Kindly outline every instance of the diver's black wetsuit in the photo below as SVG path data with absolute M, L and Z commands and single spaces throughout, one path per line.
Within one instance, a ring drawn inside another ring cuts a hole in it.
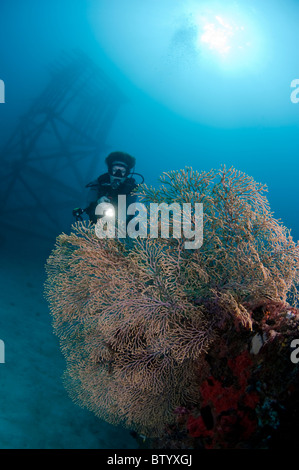
M 126 195 L 127 208 L 131 203 L 136 202 L 137 197 L 130 194 L 137 186 L 135 179 L 131 177 L 126 178 L 126 180 L 118 186 L 116 188 L 111 185 L 109 173 L 104 173 L 106 174 L 101 175 L 94 181 L 88 184 L 86 187 L 90 188 L 89 203 L 88 207 L 85 210 L 89 217 L 90 221 L 96 224 L 97 220 L 97 216 L 95 215 L 95 211 L 98 201 L 101 197 L 106 196 L 114 206 L 117 212 L 118 195 Z

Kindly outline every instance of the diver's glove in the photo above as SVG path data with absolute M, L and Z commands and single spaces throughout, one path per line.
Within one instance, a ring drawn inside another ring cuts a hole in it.
M 78 220 L 82 221 L 83 220 L 82 215 L 84 212 L 85 211 L 81 208 L 75 208 L 72 212 L 73 216 L 75 217 L 78 222 Z

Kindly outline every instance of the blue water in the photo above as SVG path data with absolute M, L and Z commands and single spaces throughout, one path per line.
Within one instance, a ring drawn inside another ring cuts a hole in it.
M 299 77 L 298 31 L 299 5 L 295 0 L 278 1 L 270 0 L 229 2 L 164 0 L 25 0 L 0 0 L 0 79 L 5 83 L 5 103 L 0 103 L 0 144 L 4 145 L 24 114 L 49 82 L 49 66 L 63 53 L 78 48 L 89 56 L 116 85 L 127 98 L 121 105 L 110 128 L 105 148 L 100 154 L 96 176 L 105 169 L 104 159 L 109 151 L 122 150 L 136 156 L 136 171 L 143 174 L 148 184 L 155 184 L 163 171 L 191 166 L 198 170 L 234 166 L 268 187 L 268 198 L 274 215 L 290 229 L 295 240 L 299 239 L 298 196 L 298 151 L 299 103 L 291 102 L 291 82 Z M 63 362 L 56 339 L 52 334 L 47 306 L 43 297 L 44 263 L 54 243 L 54 236 L 47 241 L 35 236 L 35 213 L 33 209 L 22 223 L 9 228 L 5 225 L 5 217 L 1 216 L 1 284 L 0 337 L 5 343 L 6 363 L 0 365 L 0 448 L 131 448 L 137 445 L 128 433 L 106 424 L 70 402 L 61 385 Z M 6 183 L 7 173 L 0 172 L 2 188 Z M 87 167 L 83 159 L 78 168 L 83 174 Z M 26 181 L 34 191 L 35 179 Z M 69 171 L 64 167 L 64 179 Z M 31 235 L 25 232 L 30 225 Z M 51 199 L 47 203 L 51 210 Z

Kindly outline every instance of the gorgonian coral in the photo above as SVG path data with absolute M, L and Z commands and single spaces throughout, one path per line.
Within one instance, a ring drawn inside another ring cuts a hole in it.
M 159 436 L 167 426 L 175 421 L 174 409 L 198 403 L 199 398 L 199 381 L 207 380 L 209 375 L 208 359 L 219 337 L 229 342 L 231 334 L 247 339 L 253 336 L 253 312 L 258 303 L 275 302 L 286 304 L 297 297 L 296 285 L 298 281 L 299 251 L 289 232 L 272 214 L 264 194 L 265 188 L 246 175 L 232 168 L 200 173 L 188 168 L 162 175 L 162 185 L 157 189 L 141 185 L 138 189 L 139 198 L 146 203 L 203 203 L 203 245 L 197 250 L 185 250 L 183 238 L 139 238 L 127 240 L 97 238 L 93 224 L 77 223 L 70 234 L 61 234 L 47 264 L 46 296 L 49 302 L 55 331 L 59 337 L 67 365 L 64 383 L 75 401 L 111 423 L 124 425 L 150 436 Z M 242 353 L 242 347 L 237 347 L 236 353 Z

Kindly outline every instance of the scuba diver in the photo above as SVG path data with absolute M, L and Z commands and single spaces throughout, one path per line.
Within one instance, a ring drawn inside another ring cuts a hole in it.
M 143 184 L 144 179 L 142 175 L 134 172 L 135 162 L 135 158 L 127 153 L 116 151 L 109 154 L 105 160 L 105 162 L 108 168 L 108 172 L 101 175 L 95 180 L 85 186 L 90 189 L 88 200 L 88 205 L 85 209 L 77 208 L 73 210 L 73 214 L 77 221 L 82 220 L 82 214 L 86 213 L 92 223 L 96 224 L 98 217 L 95 212 L 97 205 L 104 202 L 112 204 L 117 212 L 118 195 L 126 195 L 127 207 L 132 203 L 136 201 L 137 197 L 131 194 L 131 193 L 138 185 L 132 175 L 137 175 L 141 177 Z

